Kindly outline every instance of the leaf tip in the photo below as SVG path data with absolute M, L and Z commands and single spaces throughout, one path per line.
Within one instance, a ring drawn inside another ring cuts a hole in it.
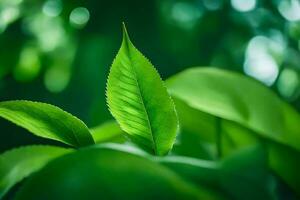
M 127 32 L 126 27 L 126 25 L 124 21 L 122 23 L 123 32 Z
M 123 36 L 123 41 L 130 41 L 129 35 L 127 30 L 125 22 L 122 22 Z

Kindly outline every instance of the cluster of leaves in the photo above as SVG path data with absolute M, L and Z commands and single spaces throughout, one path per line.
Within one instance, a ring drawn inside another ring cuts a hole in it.
M 89 129 L 83 122 L 70 114 L 54 106 L 48 104 L 28 101 L 9 101 L 0 103 L 0 116 L 26 129 L 37 136 L 55 140 L 68 145 L 68 147 L 38 145 L 22 147 L 8 151 L 0 155 L 0 197 L 4 196 L 12 187 L 27 177 L 15 194 L 15 199 L 181 199 L 282 199 L 288 197 L 296 199 L 300 194 L 299 157 L 300 145 L 299 114 L 267 88 L 254 80 L 235 73 L 206 67 L 188 69 L 168 79 L 165 85 L 152 65 L 132 44 L 124 27 L 122 45 L 112 65 L 107 84 L 107 102 L 110 110 L 116 121 L 108 122 L 98 127 Z

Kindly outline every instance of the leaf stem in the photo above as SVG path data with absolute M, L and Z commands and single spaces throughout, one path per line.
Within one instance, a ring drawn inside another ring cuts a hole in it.
M 216 117 L 216 143 L 217 155 L 217 159 L 220 159 L 222 156 L 222 119 L 220 117 Z

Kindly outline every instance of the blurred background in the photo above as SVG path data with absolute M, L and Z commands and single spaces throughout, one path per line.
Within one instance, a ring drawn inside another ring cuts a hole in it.
M 56 105 L 79 117 L 91 127 L 112 118 L 106 107 L 105 96 L 105 84 L 109 68 L 121 44 L 121 21 L 125 22 L 133 43 L 151 60 L 164 79 L 189 67 L 196 66 L 212 66 L 236 71 L 255 78 L 270 88 L 299 111 L 300 105 L 300 0 L 294 0 L 150 0 L 146 1 L 136 0 L 80 0 L 76 1 L 58 0 L 0 0 L 0 101 L 6 100 L 23 99 L 46 102 Z M 0 134 L 5 136 L 5 140 L 0 140 L 0 152 L 13 146 L 34 143 L 39 140 L 29 134 L 20 134 L 26 131 L 0 119 Z

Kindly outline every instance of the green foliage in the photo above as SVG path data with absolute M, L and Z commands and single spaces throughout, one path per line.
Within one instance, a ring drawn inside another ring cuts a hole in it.
M 246 148 L 231 155 L 222 161 L 219 174 L 220 178 L 220 183 L 221 187 L 225 189 L 230 195 L 236 199 L 243 199 L 247 200 L 258 199 L 264 200 L 265 199 L 277 199 L 277 194 L 275 190 L 276 186 L 275 180 L 268 169 L 268 165 L 267 154 L 266 150 L 261 146 L 251 146 Z
M 276 174 L 280 175 L 283 180 L 288 183 L 291 188 L 299 195 L 300 195 L 300 177 L 299 173 L 300 163 L 300 153 L 288 147 L 283 146 L 275 143 L 270 143 L 268 147 L 269 153 L 269 161 L 271 169 L 275 171 Z
M 22 147 L 8 151 L 0 155 L 0 198 L 13 186 L 20 181 L 34 172 L 38 171 L 50 161 L 71 151 L 72 150 L 58 147 L 37 145 L 35 146 L 30 146 Z
M 171 78 L 167 81 L 169 90 L 173 96 L 180 99 L 188 104 L 192 108 L 232 121 L 236 122 L 250 129 L 263 136 L 273 140 L 290 146 L 296 149 L 300 150 L 300 129 L 298 129 L 298 124 L 300 120 L 300 116 L 285 103 L 278 98 L 274 93 L 260 83 L 244 76 L 226 71 L 213 68 L 199 68 L 201 67 L 187 70 Z
M 0 103 L 0 116 L 5 119 L 10 121 L 26 129 L 30 132 L 37 136 L 50 139 L 59 141 L 72 146 L 77 147 L 89 145 L 94 143 L 93 139 L 87 127 L 82 121 L 68 113 L 55 106 L 43 103 L 26 101 L 22 100 L 23 101 L 9 101 Z
M 295 194 L 300 195 L 300 177 L 298 171 L 300 167 L 300 133 L 299 129 L 300 115 L 263 85 L 253 80 L 232 72 L 211 68 L 192 68 L 176 75 L 167 80 L 168 89 L 174 98 L 177 110 L 158 73 L 152 65 L 132 44 L 124 26 L 122 45 L 112 65 L 107 83 L 107 101 L 110 111 L 117 121 L 108 121 L 90 129 L 79 119 L 52 105 L 27 101 L 12 101 L 0 102 L 0 116 L 26 129 L 35 135 L 59 141 L 74 147 L 86 147 L 77 150 L 48 146 L 31 146 L 14 149 L 0 155 L 0 198 L 16 184 L 28 177 L 17 192 L 12 192 L 14 199 L 137 199 L 250 199 L 267 200 L 296 199 Z M 179 125 L 177 111 L 181 127 L 180 135 L 176 138 Z
M 259 199 L 263 200 L 268 199 L 276 199 L 276 193 L 275 189 L 276 183 L 268 169 L 267 161 L 267 155 L 265 149 L 261 146 L 251 146 L 231 155 L 220 162 L 203 160 L 185 157 L 172 156 L 156 160 L 168 167 L 189 180 L 199 185 L 205 185 L 218 191 L 224 191 L 224 196 L 228 196 L 229 199 Z
M 198 134 L 206 141 L 210 143 L 211 139 L 206 139 L 208 135 L 212 135 L 216 143 L 219 139 L 221 142 L 221 151 L 225 156 L 242 148 L 259 142 L 263 139 L 267 142 L 266 145 L 270 159 L 269 164 L 272 169 L 279 175 L 299 194 L 299 178 L 297 170 L 300 166 L 295 158 L 299 157 L 300 139 L 300 133 L 298 127 L 300 120 L 299 114 L 290 107 L 264 86 L 256 81 L 240 75 L 226 71 L 212 68 L 194 68 L 183 72 L 171 78 L 167 82 L 170 91 L 178 103 L 177 108 L 179 114 L 179 118 L 186 118 L 182 121 L 182 127 L 190 127 L 186 129 Z M 208 125 L 190 129 L 191 120 L 185 117 L 186 110 L 191 110 L 190 114 L 194 124 L 199 123 L 199 124 L 208 123 Z M 221 118 L 219 131 L 216 129 L 217 125 L 216 122 L 218 118 Z M 288 151 L 291 153 L 292 157 L 283 156 Z M 212 116 L 216 116 L 215 120 Z M 208 115 L 203 114 L 208 113 Z
M 123 36 L 123 41 L 120 49 L 112 65 L 107 83 L 107 101 L 111 112 L 131 140 L 149 151 L 159 155 L 164 155 L 168 153 L 172 147 L 175 139 L 178 127 L 178 123 L 177 116 L 173 102 L 166 89 L 163 82 L 155 69 L 152 65 L 134 46 L 131 42 L 124 25 Z
M 108 121 L 96 127 L 90 129 L 90 131 L 92 135 L 95 142 L 96 143 L 102 143 L 107 141 L 111 141 L 115 139 L 120 139 L 121 141 L 123 137 L 121 136 L 123 135 L 122 131 L 116 121 Z
M 26 182 L 24 186 L 18 194 L 16 199 L 72 199 L 76 200 L 89 199 L 183 199 L 219 199 L 216 195 L 210 194 L 207 190 L 193 186 L 185 181 L 173 172 L 164 167 L 139 156 L 115 150 L 100 148 L 88 148 L 90 149 L 81 150 L 75 153 L 64 156 L 52 162 Z

